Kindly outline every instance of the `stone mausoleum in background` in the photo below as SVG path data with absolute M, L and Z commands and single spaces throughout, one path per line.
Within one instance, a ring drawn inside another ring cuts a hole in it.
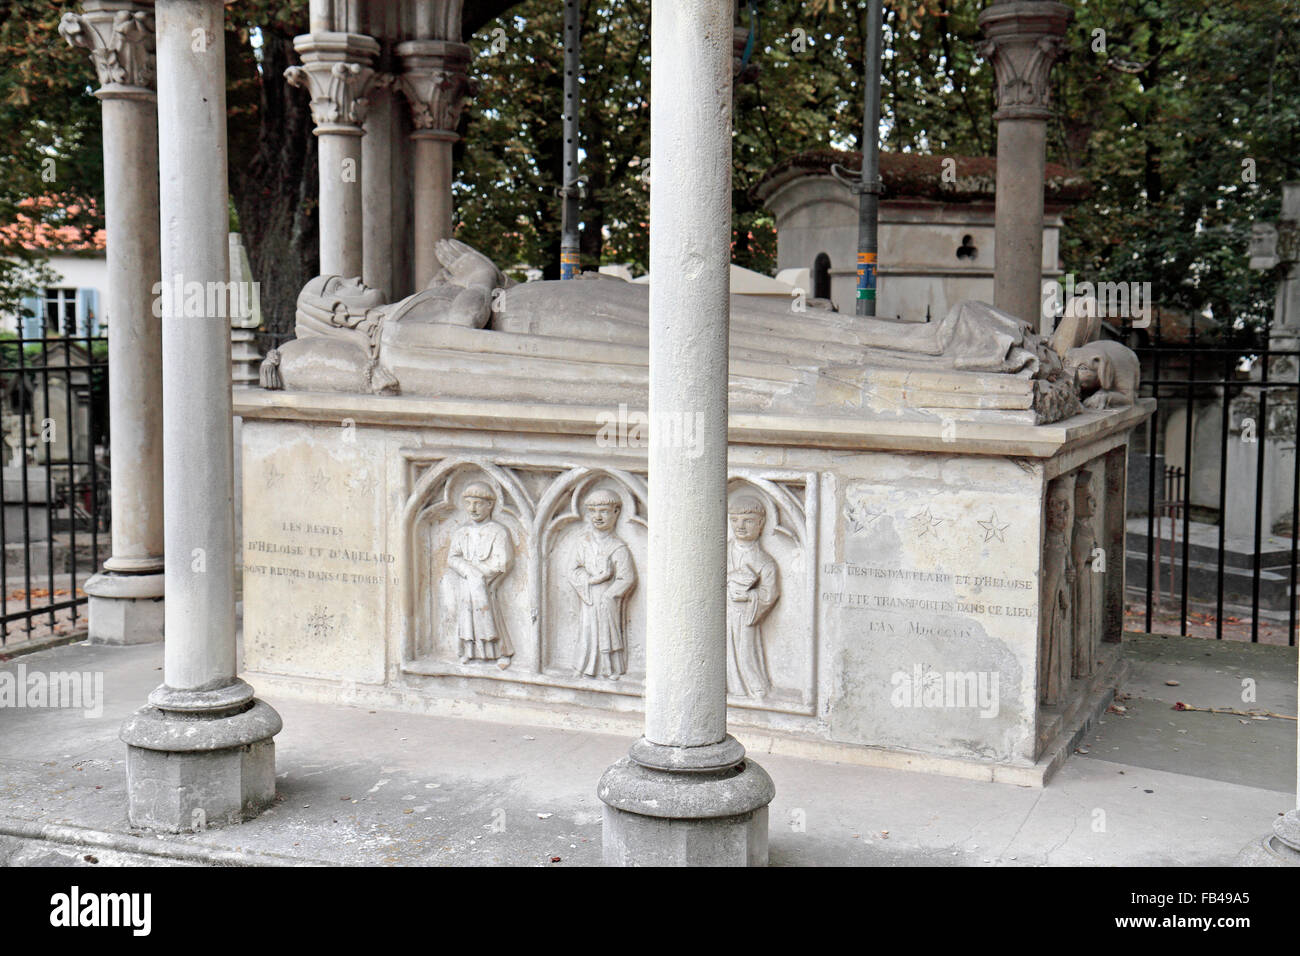
M 879 214 L 879 264 L 877 272 L 877 315 L 913 321 L 942 318 L 954 304 L 970 299 L 993 301 L 995 267 L 995 204 L 996 158 L 931 156 L 906 153 L 881 153 L 879 166 L 883 189 Z M 861 168 L 860 153 L 813 149 L 777 163 L 753 188 L 751 193 L 775 215 L 778 245 L 777 270 L 805 270 L 808 294 L 833 301 L 840 310 L 852 311 L 855 296 L 859 203 L 849 186 L 832 175 L 831 167 Z M 1054 280 L 1061 275 L 1059 252 L 1063 213 L 1088 193 L 1088 183 L 1062 165 L 1045 165 L 1041 277 Z

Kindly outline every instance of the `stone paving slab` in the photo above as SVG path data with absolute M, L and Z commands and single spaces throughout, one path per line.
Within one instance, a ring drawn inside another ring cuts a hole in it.
M 1296 780 L 1296 720 L 1262 714 L 1296 715 L 1296 648 L 1146 635 L 1126 638 L 1125 654 L 1133 669 L 1124 688 L 1126 699 L 1118 702 L 1125 713 L 1107 712 L 1085 748 L 1091 758 L 1278 791 L 1293 791 Z M 1237 714 L 1174 709 L 1179 702 L 1190 707 L 1241 711 Z
M 286 729 L 277 737 L 278 804 L 260 818 L 235 828 L 182 837 L 153 835 L 130 828 L 125 817 L 124 746 L 116 739 L 119 725 L 161 679 L 162 646 L 106 647 L 73 644 L 19 657 L 0 667 L 102 673 L 105 699 L 100 717 L 63 709 L 0 709 L 0 863 L 48 866 L 92 854 L 99 865 L 138 864 L 165 846 L 199 861 L 228 862 L 246 852 L 259 862 L 407 865 L 596 865 L 599 861 L 601 807 L 594 789 L 602 771 L 625 752 L 631 740 L 617 735 L 501 724 L 267 698 L 283 715 Z M 1189 713 L 1175 761 L 1156 727 L 1169 713 L 1157 697 L 1169 672 L 1195 700 L 1226 701 L 1239 673 L 1257 673 L 1261 701 L 1294 692 L 1294 650 L 1272 659 L 1238 643 L 1205 652 L 1204 641 L 1171 639 L 1164 647 L 1134 640 L 1133 717 L 1110 719 L 1044 790 L 771 755 L 758 757 L 778 786 L 770 816 L 772 865 L 838 865 L 1226 865 L 1293 803 L 1294 722 L 1273 721 L 1233 726 L 1202 736 L 1206 715 Z M 100 842 L 89 850 L 66 841 L 72 827 L 89 828 Z M 1232 727 L 1270 743 L 1246 754 Z M 1292 764 L 1267 756 L 1289 748 Z

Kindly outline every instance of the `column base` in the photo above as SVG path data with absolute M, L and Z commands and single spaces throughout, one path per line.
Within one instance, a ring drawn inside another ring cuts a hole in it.
M 89 644 L 126 645 L 158 642 L 164 639 L 164 573 L 128 574 L 103 571 L 87 580 L 84 589 L 88 596 Z
M 1234 865 L 1243 866 L 1300 867 L 1300 810 L 1293 809 L 1275 820 L 1273 826 L 1273 833 L 1247 846 L 1237 857 Z
M 257 816 L 275 801 L 274 735 L 283 727 L 278 713 L 266 703 L 251 697 L 251 688 L 239 681 L 248 691 L 248 699 L 232 708 L 210 712 L 164 710 L 150 703 L 125 721 L 120 736 L 127 745 L 127 780 L 130 824 L 168 832 L 195 832 L 236 824 Z M 213 693 L 230 698 L 230 687 Z
M 770 777 L 758 764 L 746 758 L 731 766 L 705 770 L 665 770 L 645 766 L 628 756 L 608 768 L 598 785 L 598 795 L 603 803 L 602 856 L 606 866 L 766 866 L 768 862 L 768 805 L 776 793 Z

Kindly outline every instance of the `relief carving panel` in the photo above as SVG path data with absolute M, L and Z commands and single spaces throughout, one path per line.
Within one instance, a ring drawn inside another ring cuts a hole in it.
M 634 696 L 640 695 L 645 677 L 646 611 L 642 578 L 648 557 L 647 489 L 645 476 L 610 468 L 438 456 L 427 452 L 407 451 L 406 480 L 410 489 L 402 514 L 405 669 L 416 674 L 484 677 Z M 732 706 L 810 714 L 814 705 L 814 552 L 808 499 L 815 491 L 814 475 L 735 475 L 728 487 L 729 521 L 727 592 L 728 695 Z

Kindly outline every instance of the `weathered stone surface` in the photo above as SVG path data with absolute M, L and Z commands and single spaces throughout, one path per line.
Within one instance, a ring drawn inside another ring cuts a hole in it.
M 759 765 L 747 759 L 734 768 L 718 773 L 665 772 L 646 768 L 625 757 L 606 770 L 596 790 L 604 805 L 602 838 L 603 862 L 610 866 L 766 866 L 768 861 L 768 805 L 776 792 L 770 777 Z
M 320 266 L 323 272 L 360 277 L 363 268 L 362 155 L 361 138 L 369 104 L 368 93 L 374 86 L 389 83 L 392 78 L 375 72 L 372 65 L 380 46 L 372 37 L 344 31 L 315 31 L 296 37 L 293 44 L 303 63 L 285 70 L 286 82 L 310 91 L 312 114 L 319 146 L 320 234 Z
M 162 364 L 163 434 L 168 476 L 163 488 L 165 521 L 166 635 L 163 683 L 150 694 L 149 704 L 125 721 L 120 735 L 127 745 L 129 815 L 135 825 L 184 832 L 243 819 L 262 811 L 274 796 L 274 747 L 271 739 L 282 723 L 271 707 L 253 699 L 252 688 L 236 677 L 232 428 L 229 320 L 225 314 L 189 315 L 178 301 L 162 301 L 163 346 L 169 359 Z M 169 210 L 161 231 L 162 273 L 182 284 L 227 288 L 228 262 L 224 49 L 224 6 L 220 0 L 190 0 L 157 6 L 157 55 L 159 74 L 167 79 L 157 95 L 160 207 Z M 194 36 L 206 37 L 206 55 L 194 56 Z
M 105 313 L 112 317 L 114 332 L 109 339 L 109 401 L 112 430 L 112 553 L 101 572 L 85 585 L 90 598 L 90 640 L 105 643 L 132 643 L 162 639 L 163 491 L 161 324 L 153 308 L 156 282 L 161 273 L 160 256 L 158 148 L 154 11 L 152 4 L 101 0 L 85 0 L 82 13 L 65 13 L 58 30 L 70 43 L 90 51 L 102 87 L 95 93 L 102 103 L 108 279 Z M 119 581 L 117 571 L 134 579 Z
M 1241 851 L 1234 862 L 1235 866 L 1266 867 L 1300 867 L 1300 851 L 1293 850 L 1275 836 L 1271 834 L 1249 844 Z
M 278 714 L 265 703 L 255 700 L 241 713 L 223 717 L 184 716 L 145 706 L 124 723 L 121 735 L 127 746 L 127 770 L 130 819 L 133 825 L 173 832 L 188 832 L 237 823 L 255 816 L 271 804 L 275 795 L 274 744 L 272 738 L 282 727 Z
M 978 20 L 986 38 L 980 52 L 992 62 L 997 81 L 995 118 L 998 123 L 995 243 L 997 248 L 994 304 L 1039 329 L 1043 314 L 1039 265 L 1042 259 L 1046 120 L 1050 117 L 1050 70 L 1064 47 L 1064 36 L 1073 13 L 1064 3 L 1000 0 L 985 7 Z
M 267 358 L 266 386 L 296 389 L 494 398 L 504 395 L 521 400 L 645 406 L 648 397 L 649 291 L 646 286 L 609 278 L 510 285 L 492 262 L 460 242 L 445 239 L 433 246 L 441 266 L 422 291 L 385 305 L 381 293 L 340 275 L 323 275 L 308 282 L 299 297 L 295 339 Z M 790 305 L 764 296 L 731 296 L 728 400 L 732 408 L 775 409 L 810 415 L 846 410 L 878 418 L 912 417 L 937 409 L 970 411 L 969 420 L 1048 422 L 1066 418 L 1079 410 L 1073 382 L 1063 369 L 1060 356 L 1023 321 L 977 301 L 962 302 L 932 322 L 904 322 L 843 316 L 820 307 L 793 313 Z
M 165 578 L 163 574 L 129 575 L 101 573 L 88 580 L 84 586 L 88 599 L 89 628 L 88 639 L 91 643 L 118 645 L 163 641 L 165 613 L 163 595 Z
M 646 681 L 648 541 L 647 457 L 634 412 L 553 405 L 236 390 L 244 428 L 245 665 L 284 694 L 324 680 L 340 698 L 363 686 L 399 707 L 448 711 L 520 707 L 561 708 L 586 724 L 624 732 L 621 716 L 639 711 Z M 1108 560 L 1099 582 L 1096 641 L 1115 640 L 1121 620 L 1123 532 L 1123 456 L 1127 432 L 1149 413 L 1146 400 L 1133 407 L 1087 412 L 1059 425 L 968 423 L 895 424 L 750 413 L 732 415 L 727 499 L 760 501 L 764 514 L 758 543 L 775 564 L 779 595 L 762 619 L 759 636 L 770 685 L 765 694 L 733 685 L 727 703 L 732 727 L 817 744 L 819 755 L 870 747 L 1023 770 L 1037 766 L 1043 729 L 1076 712 L 1040 708 L 1036 694 L 1046 489 L 1053 480 L 1092 471 L 1098 502 L 1090 527 Z M 441 588 L 454 533 L 467 519 L 462 493 L 472 482 L 486 482 L 496 494 L 492 519 L 507 528 L 515 552 L 496 588 L 496 602 L 515 651 L 509 667 L 458 657 L 455 604 Z M 614 529 L 640 582 L 606 610 L 622 619 L 626 670 L 586 672 L 581 597 L 572 582 L 592 500 L 619 500 Z M 1067 698 L 1089 680 L 1065 673 Z M 690 454 L 693 424 L 679 449 Z

